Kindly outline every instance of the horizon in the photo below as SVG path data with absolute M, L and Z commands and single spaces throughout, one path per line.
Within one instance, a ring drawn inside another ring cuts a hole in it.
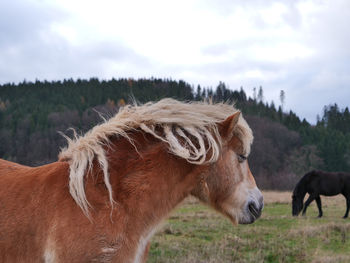
M 138 79 L 130 78 L 115 78 L 113 77 L 108 79 L 104 79 L 96 77 L 84 78 L 77 78 L 68 78 L 52 80 L 42 80 L 36 79 L 33 81 L 24 79 L 23 81 L 15 82 L 9 82 L 0 84 L 0 86 L 9 85 L 13 85 L 17 86 L 23 84 L 35 84 L 37 82 L 43 83 L 47 82 L 49 83 L 69 81 L 71 80 L 75 82 L 79 80 L 84 81 L 89 81 L 92 79 L 96 79 L 100 82 L 108 82 L 114 80 L 126 79 L 129 80 L 136 80 L 134 81 L 143 80 L 160 79 L 164 81 L 175 81 L 177 82 L 182 81 L 191 86 L 192 91 L 193 95 L 197 95 L 197 89 L 198 85 L 203 89 L 211 89 L 215 91 L 221 82 L 225 87 L 229 89 L 225 82 L 221 81 L 215 86 L 209 86 L 207 87 L 199 85 L 200 84 L 195 85 L 187 82 L 181 79 L 174 79 L 170 77 L 166 78 L 159 78 L 155 77 L 145 78 L 136 78 Z M 342 111 L 350 107 L 346 106 L 344 107 L 339 107 L 338 103 L 330 103 L 323 106 L 319 113 L 315 117 L 315 122 L 311 122 L 305 118 L 299 115 L 292 109 L 284 110 L 280 99 L 278 104 L 272 100 L 266 100 L 264 94 L 261 102 L 270 107 L 273 102 L 274 105 L 277 111 L 280 106 L 282 110 L 286 114 L 290 111 L 295 112 L 302 122 L 304 119 L 311 125 L 316 125 L 318 119 L 322 119 L 322 112 L 324 108 L 335 104 L 340 108 L 338 109 Z M 235 91 L 239 91 L 242 89 L 246 95 L 248 100 L 257 100 L 257 98 L 254 99 L 254 94 L 249 95 L 246 89 L 242 85 L 240 88 L 234 89 L 229 90 Z M 260 86 L 259 85 L 259 89 L 261 87 L 264 92 L 264 87 Z M 253 87 L 256 88 L 256 92 L 258 92 L 258 87 Z

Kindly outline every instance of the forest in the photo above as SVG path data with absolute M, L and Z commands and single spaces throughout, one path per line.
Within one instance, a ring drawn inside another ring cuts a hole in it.
M 249 161 L 250 166 L 259 186 L 264 189 L 291 190 L 296 182 L 303 174 L 312 169 L 320 169 L 330 171 L 343 171 L 350 172 L 350 113 L 348 107 L 341 109 L 336 104 L 326 105 L 320 110 L 322 116 L 318 118 L 316 125 L 311 125 L 305 119 L 301 120 L 293 111 L 286 112 L 282 109 L 286 94 L 282 90 L 280 95 L 281 103 L 277 108 L 273 102 L 269 103 L 264 101 L 263 88 L 254 89 L 253 98 L 247 96 L 242 86 L 238 91 L 230 89 L 221 81 L 216 88 L 195 87 L 181 80 L 161 79 L 154 78 L 146 79 L 122 79 L 100 80 L 94 77 L 88 80 L 79 79 L 75 80 L 22 82 L 17 84 L 11 83 L 0 85 L 0 157 L 12 161 L 27 165 L 36 166 L 56 161 L 59 150 L 67 144 L 60 132 L 72 136 L 72 131 L 68 128 L 73 128 L 81 135 L 94 126 L 114 115 L 120 107 L 135 100 L 141 103 L 158 100 L 165 97 L 169 97 L 186 101 L 210 99 L 216 102 L 223 102 L 235 103 L 236 107 L 240 109 L 253 131 L 255 137 Z

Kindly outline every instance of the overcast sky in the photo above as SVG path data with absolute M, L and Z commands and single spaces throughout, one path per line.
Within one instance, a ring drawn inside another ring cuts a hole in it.
M 280 105 L 279 95 L 282 88 L 286 95 L 286 109 L 292 109 L 301 117 L 315 124 L 317 114 L 322 115 L 322 107 L 331 103 L 336 103 L 343 108 L 350 105 L 350 1 L 346 0 L 277 1 L 263 0 L 178 0 L 174 1 L 158 0 L 98 0 L 0 0 L 0 83 L 40 80 L 57 80 L 67 78 L 84 78 L 97 77 L 101 79 L 120 78 L 147 78 L 152 77 L 182 79 L 195 86 L 214 87 L 222 80 L 232 89 L 238 89 L 242 86 L 250 97 L 254 87 L 263 86 L 265 100 Z

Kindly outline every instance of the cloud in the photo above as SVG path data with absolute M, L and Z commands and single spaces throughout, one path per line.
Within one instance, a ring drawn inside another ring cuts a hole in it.
M 18 45 L 3 55 L 0 64 L 0 79 L 5 80 L 9 80 L 13 79 L 19 81 L 23 80 L 46 79 L 79 78 L 88 78 L 95 76 L 106 78 L 110 78 L 120 74 L 118 71 L 125 67 L 137 69 L 139 67 L 146 67 L 150 65 L 148 59 L 136 53 L 132 50 L 119 43 L 101 42 L 91 45 L 72 47 L 62 38 L 55 39 L 53 35 L 51 40 L 55 44 L 38 41 L 33 41 L 24 45 Z
M 1 2 L 0 7 L 0 14 L 1 34 L 7 37 L 0 40 L 0 82 L 18 82 L 24 79 L 32 81 L 36 79 L 58 79 L 74 77 L 75 78 L 88 78 L 94 76 L 104 77 L 109 78 L 118 74 L 118 71 L 124 67 L 134 68 L 135 71 L 138 67 L 145 67 L 149 66 L 149 62 L 147 58 L 138 54 L 130 48 L 124 45 L 122 41 L 106 40 L 90 42 L 73 46 L 67 36 L 56 31 L 58 24 L 67 19 L 67 14 L 62 10 L 50 5 L 35 2 L 17 1 L 11 1 L 8 3 Z M 115 67 L 118 63 L 119 67 Z
M 321 113 L 323 106 L 329 103 L 338 102 L 342 108 L 346 106 L 350 93 L 347 88 L 349 82 L 350 52 L 348 45 L 350 41 L 350 32 L 348 28 L 350 17 L 350 2 L 346 0 L 325 1 L 321 0 L 276 1 L 272 0 L 233 1 L 227 0 L 181 0 L 171 3 L 159 0 L 141 1 L 121 1 L 103 0 L 99 1 L 65 0 L 56 1 L 42 0 L 14 0 L 0 2 L 0 33 L 4 37 L 0 38 L 0 83 L 40 79 L 84 78 L 97 77 L 103 78 L 120 77 L 170 77 L 174 79 L 183 79 L 191 84 L 214 87 L 222 80 L 231 88 L 243 86 L 250 95 L 253 87 L 263 86 L 266 100 L 278 103 L 280 89 L 286 90 L 286 109 L 291 109 L 314 123 L 316 113 Z

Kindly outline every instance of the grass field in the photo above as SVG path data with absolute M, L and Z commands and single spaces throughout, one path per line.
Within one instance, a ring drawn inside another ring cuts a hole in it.
M 313 202 L 308 209 L 306 217 L 295 218 L 291 216 L 291 192 L 264 192 L 265 204 L 262 216 L 255 224 L 233 226 L 229 220 L 191 198 L 187 200 L 175 210 L 163 226 L 153 238 L 148 262 L 289 262 L 350 262 L 350 219 L 341 219 L 345 212 L 345 200 L 343 196 L 331 197 L 321 197 L 323 206 L 324 217 L 320 219 L 316 218 L 318 214 L 316 204 Z

